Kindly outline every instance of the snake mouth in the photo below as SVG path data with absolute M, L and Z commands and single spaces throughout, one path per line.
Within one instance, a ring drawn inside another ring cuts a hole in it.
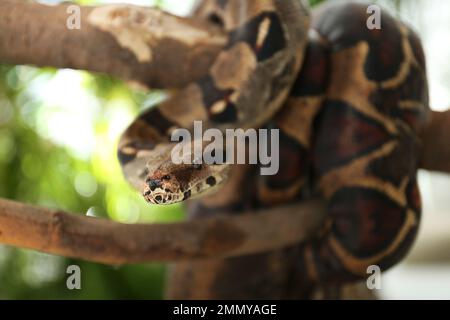
M 148 203 L 159 205 L 169 205 L 185 201 L 191 198 L 195 198 L 201 195 L 206 195 L 218 189 L 217 187 L 221 185 L 223 181 L 222 179 L 214 179 L 213 184 L 211 179 L 206 179 L 191 185 L 186 191 L 180 190 L 177 192 L 170 191 L 169 189 L 157 188 L 153 188 L 146 186 L 144 190 L 143 195 L 145 199 Z
M 176 203 L 181 201 L 182 198 L 179 194 L 175 193 L 152 193 L 151 191 L 147 191 L 144 193 L 144 197 L 146 201 L 152 204 L 163 205 L 168 205 Z

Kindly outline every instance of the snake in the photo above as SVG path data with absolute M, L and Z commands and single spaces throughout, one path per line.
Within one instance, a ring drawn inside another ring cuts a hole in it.
M 327 213 L 325 222 L 316 236 L 296 247 L 299 252 L 295 267 L 307 284 L 333 283 L 337 284 L 364 279 L 370 266 L 376 265 L 384 271 L 402 260 L 414 242 L 420 222 L 421 202 L 417 179 L 421 132 L 429 120 L 429 110 L 425 55 L 419 38 L 412 28 L 383 10 L 381 14 L 381 29 L 367 27 L 368 4 L 336 1 L 324 4 L 310 12 L 303 2 L 296 0 L 203 0 L 194 13 L 224 29 L 228 36 L 227 44 L 214 62 L 206 76 L 182 89 L 157 106 L 142 113 L 127 129 L 120 140 L 118 156 L 126 178 L 152 204 L 171 204 L 197 198 L 188 202 L 194 214 L 207 216 L 219 211 L 240 212 L 246 208 L 255 209 L 283 205 L 319 195 L 326 201 Z M 276 175 L 266 176 L 258 174 L 258 165 L 202 164 L 174 164 L 169 155 L 175 144 L 170 139 L 171 134 L 180 128 L 190 129 L 197 119 L 209 128 L 265 128 L 279 130 L 280 169 Z

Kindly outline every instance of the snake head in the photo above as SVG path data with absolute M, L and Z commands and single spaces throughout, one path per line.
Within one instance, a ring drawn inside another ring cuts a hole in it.
M 184 201 L 190 198 L 205 194 L 215 189 L 224 181 L 228 172 L 228 166 L 224 165 L 188 164 L 182 164 L 178 165 L 171 163 L 170 165 L 164 166 L 147 175 L 143 191 L 143 195 L 147 202 L 152 204 L 167 205 Z
M 181 190 L 181 185 L 177 180 L 175 176 L 168 173 L 156 173 L 147 177 L 144 188 L 143 193 L 144 198 L 150 203 L 155 204 L 170 204 L 182 201 L 180 198 Z

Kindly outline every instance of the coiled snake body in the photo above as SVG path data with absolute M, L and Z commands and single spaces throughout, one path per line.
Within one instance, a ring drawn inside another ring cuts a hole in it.
M 310 283 L 339 283 L 367 277 L 367 266 L 377 265 L 384 270 L 399 261 L 411 246 L 419 225 L 421 206 L 416 177 L 420 142 L 418 134 L 428 120 L 428 96 L 424 54 L 419 39 L 408 27 L 383 11 L 380 30 L 367 29 L 367 6 L 360 4 L 331 4 L 320 7 L 310 19 L 301 2 L 294 0 L 218 0 L 203 2 L 195 13 L 219 24 L 229 31 L 229 42 L 212 67 L 208 76 L 184 89 L 158 107 L 145 112 L 127 130 L 120 143 L 119 156 L 126 176 L 133 185 L 140 189 L 149 202 L 163 204 L 181 201 L 216 188 L 219 192 L 196 201 L 195 212 L 208 215 L 218 210 L 238 211 L 244 208 L 258 208 L 298 201 L 311 194 L 320 193 L 327 201 L 328 212 L 327 220 L 319 236 L 300 247 L 301 257 L 296 266 Z M 266 127 L 280 129 L 280 171 L 274 176 L 259 176 L 253 165 L 174 165 L 170 160 L 170 133 L 177 128 L 191 128 L 194 120 L 203 120 L 207 127 L 232 128 Z

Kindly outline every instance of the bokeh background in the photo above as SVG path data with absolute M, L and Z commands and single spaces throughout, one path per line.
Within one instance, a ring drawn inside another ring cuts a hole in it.
M 121 133 L 140 111 L 164 98 L 164 92 L 132 89 L 121 81 L 110 77 L 72 70 L 38 69 L 33 67 L 0 65 L 0 197 L 128 223 L 171 222 L 183 218 L 183 208 L 179 206 L 156 207 L 146 204 L 138 194 L 128 186 L 123 178 L 116 157 L 117 142 Z M 54 256 L 0 245 L 0 299 L 115 299 L 119 298 L 150 299 L 162 299 L 165 273 L 165 266 L 158 264 L 149 264 L 126 266 L 107 266 Z M 450 212 L 450 178 L 444 175 L 420 171 L 420 182 L 425 206 L 420 234 L 414 248 L 406 260 L 383 275 L 380 297 L 390 299 L 415 299 L 450 298 Z M 421 35 L 427 57 L 431 99 L 431 108 L 444 111 L 450 104 L 450 2 L 446 0 L 386 0 L 377 2 L 408 23 Z M 156 5 L 177 14 L 184 15 L 188 13 L 195 0 L 116 0 L 101 1 L 83 0 L 76 2 L 84 4 L 122 2 L 144 5 Z M 66 287 L 66 267 L 72 264 L 80 265 L 82 272 L 82 290 L 69 291 Z M 310 0 L 313 5 L 322 1 Z M 56 3 L 59 1 L 42 1 L 48 3 Z

